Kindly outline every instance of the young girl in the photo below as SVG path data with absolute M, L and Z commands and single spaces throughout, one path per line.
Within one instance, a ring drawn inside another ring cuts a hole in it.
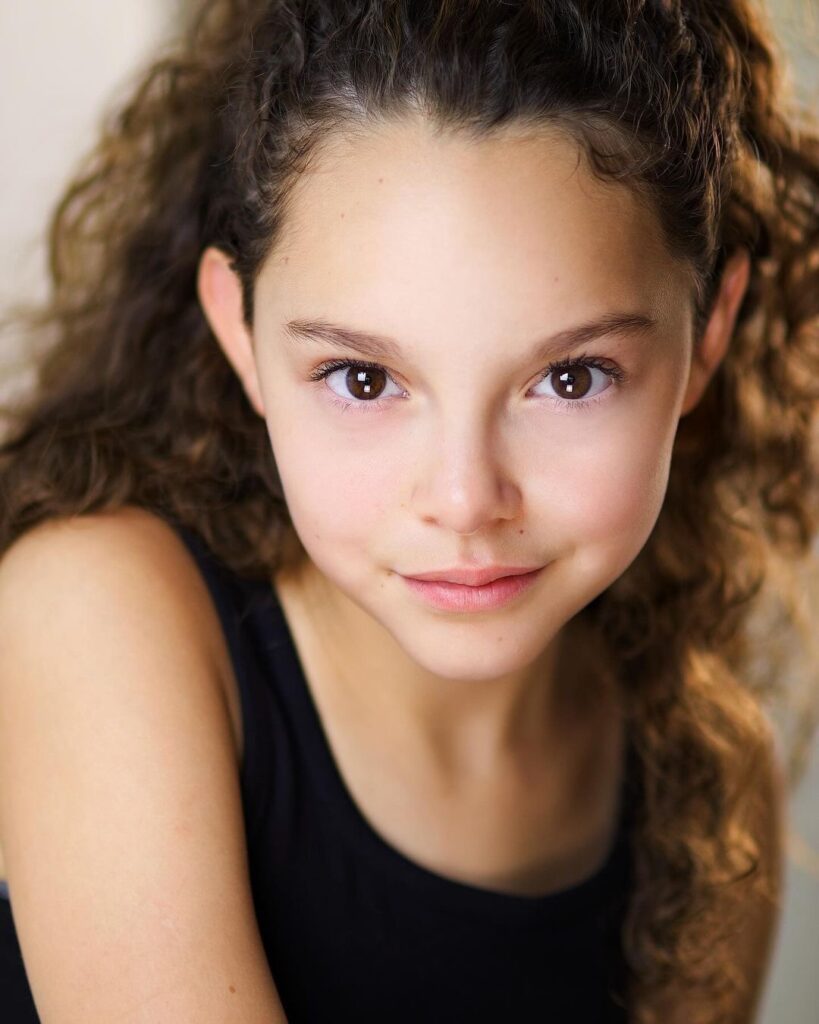
M 783 775 L 752 663 L 749 624 L 777 555 L 805 565 L 817 530 L 815 427 L 819 376 L 819 141 L 787 115 L 768 29 L 747 0 L 623 0 L 592 4 L 553 0 L 209 0 L 177 50 L 157 60 L 58 207 L 50 234 L 54 297 L 32 322 L 39 331 L 37 388 L 10 408 L 0 465 L 0 838 L 7 892 L 2 974 L 5 1022 L 243 1022 L 752 1022 L 773 949 L 781 891 Z

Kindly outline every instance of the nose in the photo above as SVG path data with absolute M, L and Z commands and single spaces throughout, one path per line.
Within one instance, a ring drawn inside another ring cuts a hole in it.
M 514 461 L 502 439 L 487 431 L 461 429 L 457 431 L 442 431 L 436 442 L 429 444 L 428 456 L 420 458 L 418 474 L 414 483 L 412 506 L 416 514 L 424 521 L 458 534 L 469 535 L 518 516 L 522 505 L 521 490 L 514 478 Z

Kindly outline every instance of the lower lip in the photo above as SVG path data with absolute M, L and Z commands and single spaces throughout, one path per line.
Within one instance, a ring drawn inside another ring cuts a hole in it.
M 470 612 L 492 610 L 505 606 L 530 588 L 542 573 L 543 567 L 525 574 L 503 577 L 482 586 L 475 587 L 439 581 L 423 581 L 408 577 L 403 577 L 410 589 L 419 596 L 428 604 L 438 609 L 463 612 Z

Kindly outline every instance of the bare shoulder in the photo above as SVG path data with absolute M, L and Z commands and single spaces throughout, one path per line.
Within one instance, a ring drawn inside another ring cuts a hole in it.
M 195 564 L 171 527 L 143 510 L 127 509 L 116 513 L 47 521 L 23 534 L 0 558 L 0 826 L 16 927 L 27 973 L 41 1020 L 92 1021 L 275 1021 L 284 1019 L 258 931 L 251 894 L 239 781 L 229 721 L 214 669 L 214 639 L 204 635 L 204 625 L 215 613 Z
M 224 635 L 205 583 L 191 555 L 175 529 L 160 516 L 144 508 L 128 504 L 116 510 L 80 516 L 52 518 L 37 524 L 19 537 L 0 557 L 0 608 L 5 597 L 11 606 L 6 614 L 23 614 L 27 611 L 35 623 L 39 616 L 44 631 L 50 631 L 45 609 L 70 600 L 76 611 L 75 627 L 82 629 L 87 625 L 87 613 L 93 604 L 98 637 L 106 622 L 122 624 L 126 604 L 135 610 L 142 604 L 163 613 L 144 617 L 135 643 L 167 646 L 201 660 L 203 669 L 213 678 L 230 718 L 237 765 L 242 762 L 243 740 L 238 692 Z
M 19 537 L 0 558 L 0 596 L 13 596 L 14 605 L 52 593 L 51 604 L 67 595 L 89 599 L 102 590 L 109 602 L 103 610 L 113 618 L 121 610 L 118 605 L 148 594 L 162 603 L 164 612 L 171 614 L 170 629 L 188 629 L 190 639 L 198 638 L 204 655 L 211 655 L 218 646 L 213 644 L 213 631 L 205 627 L 213 625 L 205 586 L 186 548 L 174 529 L 162 518 L 146 509 L 129 505 L 114 511 L 80 516 L 53 518 L 37 524 Z

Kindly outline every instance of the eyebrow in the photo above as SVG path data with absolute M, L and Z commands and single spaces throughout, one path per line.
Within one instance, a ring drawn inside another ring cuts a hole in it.
M 399 343 L 391 337 L 330 322 L 323 319 L 302 319 L 288 320 L 284 326 L 286 335 L 298 342 L 323 342 L 337 345 L 374 358 L 398 361 L 404 358 Z M 644 335 L 658 326 L 658 320 L 649 314 L 641 312 L 611 312 L 593 320 L 562 330 L 536 342 L 530 354 L 530 358 L 547 359 L 557 352 L 571 350 L 598 338 L 614 334 L 627 334 Z

